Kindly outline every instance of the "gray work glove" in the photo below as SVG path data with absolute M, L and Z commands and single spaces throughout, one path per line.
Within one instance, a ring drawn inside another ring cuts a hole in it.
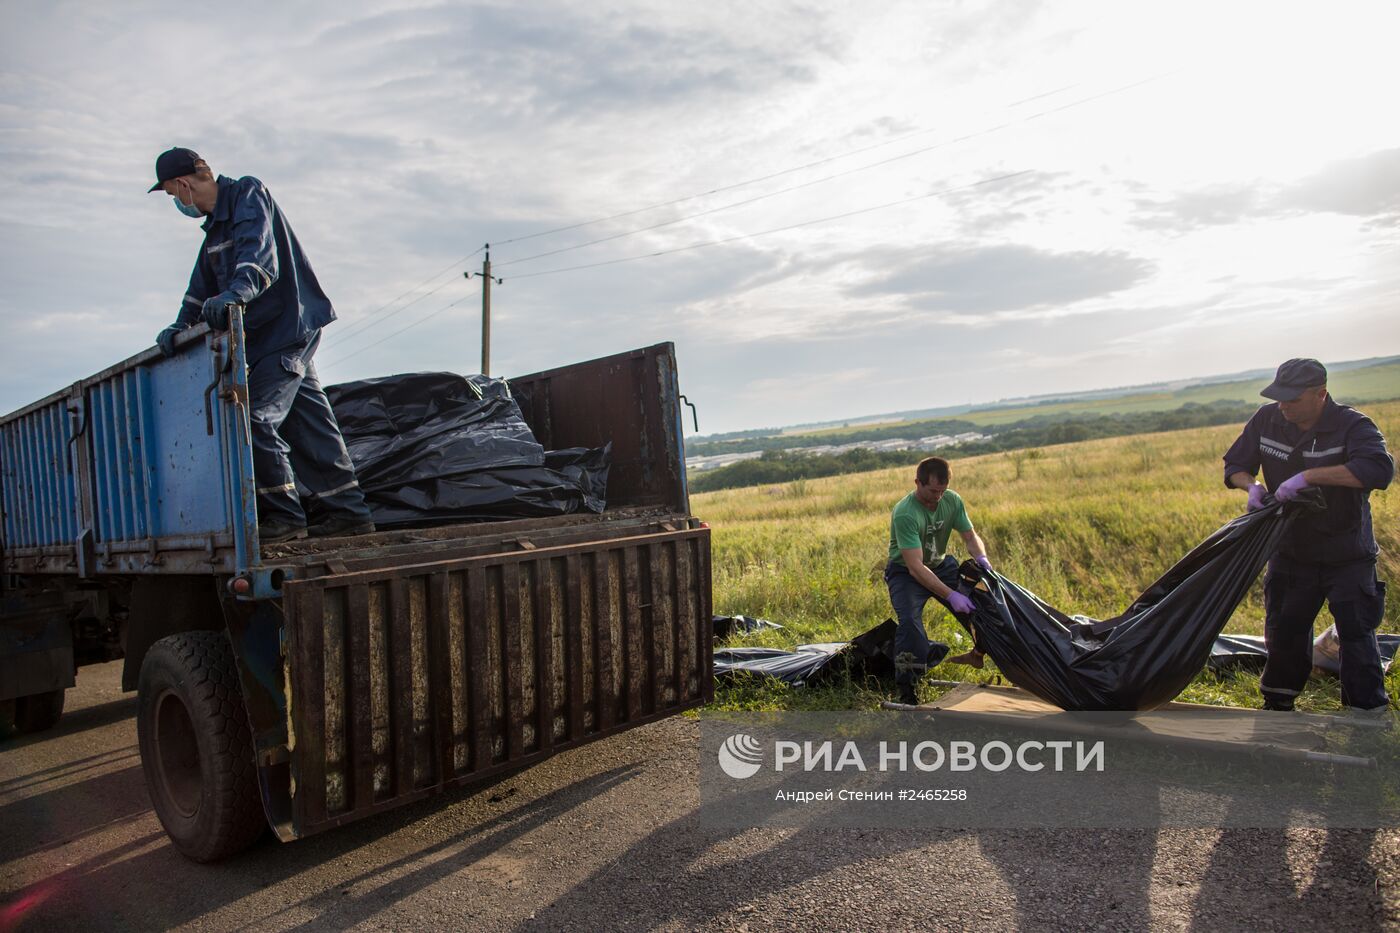
M 229 309 L 239 303 L 237 299 L 226 292 L 203 301 L 201 312 L 201 319 L 213 329 L 219 331 L 227 331 L 229 327 Z
M 177 334 L 188 328 L 189 325 L 175 323 L 168 326 L 159 333 L 156 339 L 156 344 L 163 354 L 168 357 L 174 355 L 175 351 L 174 341 Z

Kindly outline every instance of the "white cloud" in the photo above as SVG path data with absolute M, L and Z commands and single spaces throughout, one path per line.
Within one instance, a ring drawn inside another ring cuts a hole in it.
M 478 282 L 460 279 L 488 240 L 506 281 L 494 294 L 496 371 L 527 372 L 662 340 L 676 340 L 688 395 L 701 402 L 708 431 L 904 408 L 904 396 L 973 400 L 1234 370 L 1297 355 L 1300 339 L 1321 355 L 1397 352 L 1400 334 L 1384 303 L 1398 288 L 1397 128 L 1384 118 L 1400 68 L 1389 48 L 1400 14 L 1383 5 L 1337 2 L 1321 14 L 1285 15 L 1273 4 L 1061 2 L 737 4 L 571 4 L 251 3 L 203 17 L 184 4 L 147 1 L 111 6 L 75 1 L 0 8 L 0 409 L 10 410 L 144 347 L 174 313 L 199 241 L 198 228 L 146 190 L 156 152 L 175 143 L 194 146 L 221 172 L 261 176 L 290 219 L 344 320 L 327 331 L 322 375 L 330 380 L 417 369 L 472 369 L 478 357 Z M 527 273 L 653 253 L 845 214 L 845 218 L 658 257 L 529 279 Z M 770 194 L 749 204 L 530 262 L 504 263 Z M 543 238 L 522 236 L 691 196 L 698 197 Z M 927 352 L 945 362 L 938 372 L 911 377 L 902 357 Z M 868 206 L 959 188 L 895 208 L 855 214 Z M 442 287 L 393 317 L 380 307 Z M 967 189 L 968 183 L 1024 170 L 1006 182 Z

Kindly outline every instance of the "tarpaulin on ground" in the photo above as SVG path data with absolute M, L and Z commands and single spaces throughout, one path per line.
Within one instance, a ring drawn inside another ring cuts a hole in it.
M 1149 710 L 1172 700 L 1208 662 L 1215 640 L 1277 546 L 1280 537 L 1302 509 L 1321 507 L 1316 498 L 1282 505 L 1274 502 L 1223 525 L 1144 591 L 1123 614 L 1101 621 L 1070 617 L 1000 574 L 984 571 L 970 560 L 962 565 L 960 590 L 973 599 L 976 612 L 959 618 L 1006 677 L 1020 687 L 1066 710 Z
M 743 673 L 771 676 L 794 686 L 817 683 L 834 675 L 844 673 L 854 676 L 890 677 L 894 674 L 893 647 L 896 622 L 888 620 L 848 642 L 801 645 L 792 650 L 742 646 L 716 649 L 713 653 L 716 678 Z M 949 649 L 936 643 L 931 650 L 941 649 L 940 659 Z
M 1261 636 L 1229 634 L 1222 634 L 1214 642 L 1208 664 L 1214 670 L 1239 670 L 1262 672 L 1267 657 L 1265 639 Z M 1314 672 L 1340 676 L 1339 639 L 1335 625 L 1331 625 L 1314 639 L 1313 658 Z M 1376 637 L 1384 671 L 1388 671 L 1400 646 L 1400 634 L 1377 633 Z
M 712 615 L 712 629 L 714 638 L 723 640 L 736 633 L 749 634 L 762 630 L 781 630 L 784 626 L 766 619 L 757 618 L 740 614 L 733 616 Z
M 384 528 L 422 526 L 457 521 L 518 518 L 603 511 L 610 448 L 546 451 L 535 439 L 503 380 L 446 373 L 413 373 L 327 386 L 326 390 L 377 527 Z

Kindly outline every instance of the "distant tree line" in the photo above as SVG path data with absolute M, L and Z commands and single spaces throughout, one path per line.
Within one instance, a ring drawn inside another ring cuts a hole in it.
M 827 457 L 786 450 L 766 450 L 761 457 L 691 476 L 688 485 L 694 493 L 869 471 L 893 466 L 912 465 L 932 452 L 949 459 L 995 452 L 1113 437 L 1244 422 L 1259 406 L 1240 401 L 1217 401 L 1205 404 L 1189 403 L 1173 410 L 1097 415 L 1071 415 L 1037 416 L 1001 428 L 989 439 L 931 451 L 876 451 L 859 449 Z M 888 437 L 912 436 L 911 425 L 906 425 Z M 928 432 L 948 434 L 975 429 L 976 425 L 952 431 L 945 428 Z M 957 422 L 923 422 L 948 424 Z
M 838 445 L 864 441 L 874 441 L 901 438 L 915 439 L 927 436 L 956 434 L 970 432 L 984 433 L 990 429 L 968 421 L 948 419 L 914 422 L 903 422 L 895 425 L 845 431 L 841 433 L 770 435 L 730 440 L 687 443 L 686 452 L 689 457 L 758 451 L 778 450 L 826 445 Z

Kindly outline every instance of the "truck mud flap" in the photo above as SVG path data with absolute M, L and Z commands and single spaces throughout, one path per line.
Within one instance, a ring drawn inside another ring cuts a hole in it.
M 284 594 L 293 837 L 315 833 L 460 784 L 533 763 L 561 750 L 708 702 L 713 695 L 709 529 L 702 528 L 289 581 Z

